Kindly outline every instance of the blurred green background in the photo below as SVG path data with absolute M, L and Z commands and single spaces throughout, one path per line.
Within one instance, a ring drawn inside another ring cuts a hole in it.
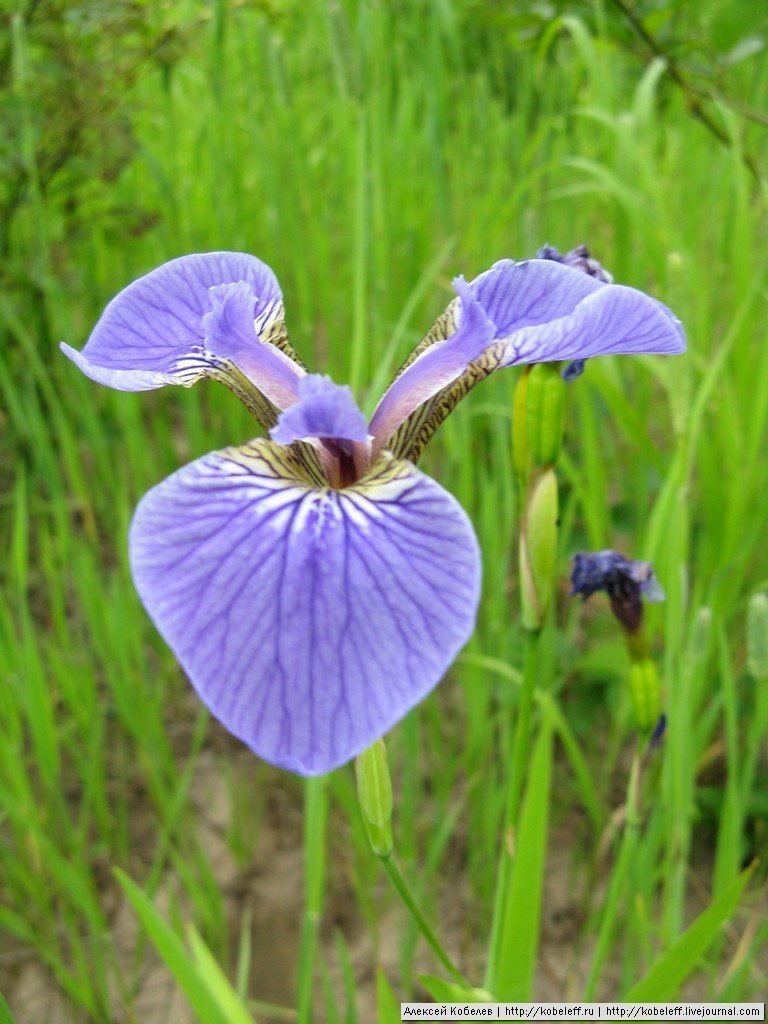
M 310 367 L 351 383 L 368 412 L 400 362 L 450 299 L 452 275 L 476 276 L 498 258 L 531 256 L 546 241 L 564 251 L 584 241 L 620 282 L 645 289 L 672 307 L 688 329 L 689 354 L 676 359 L 596 360 L 569 390 L 558 604 L 551 630 L 551 697 L 563 723 L 558 746 L 536 995 L 559 1000 L 623 991 L 765 844 L 768 625 L 747 617 L 751 595 L 768 587 L 768 345 L 766 341 L 767 7 L 744 0 L 557 0 L 516 4 L 475 0 L 148 2 L 143 0 L 3 0 L 0 51 L 0 521 L 2 596 L 0 607 L 0 983 L 17 1022 L 183 1022 L 194 1019 L 146 940 L 110 869 L 124 867 L 176 927 L 192 920 L 259 1020 L 292 1020 L 302 907 L 301 786 L 258 761 L 206 718 L 137 600 L 126 565 L 125 536 L 141 493 L 188 459 L 253 435 L 255 426 L 230 393 L 214 384 L 135 395 L 112 393 L 85 380 L 57 350 L 60 339 L 81 347 L 107 300 L 134 277 L 179 254 L 216 249 L 251 251 L 271 265 L 282 282 L 292 343 Z M 475 522 L 485 558 L 484 595 L 477 633 L 446 682 L 391 735 L 398 855 L 469 976 L 481 978 L 521 655 L 515 559 L 516 504 L 510 450 L 511 370 L 478 387 L 445 426 L 425 457 L 425 468 L 458 497 Z M 436 966 L 380 878 L 361 826 L 349 767 L 331 777 L 327 867 L 313 996 L 318 1020 L 373 1020 L 376 991 L 423 998 L 417 973 Z M 568 600 L 568 559 L 577 549 L 610 547 L 653 560 L 668 599 L 650 615 L 670 719 L 667 740 L 650 765 L 646 814 L 631 880 L 615 885 L 613 854 L 632 732 L 623 647 L 604 603 Z M 696 998 L 756 999 L 768 992 L 766 900 L 756 884 L 684 990 Z M 605 942 L 606 894 L 617 901 Z

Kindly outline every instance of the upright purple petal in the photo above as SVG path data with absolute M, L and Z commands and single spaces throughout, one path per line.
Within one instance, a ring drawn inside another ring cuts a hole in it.
M 297 440 L 306 440 L 314 438 L 325 439 L 337 442 L 365 442 L 368 438 L 368 430 L 365 417 L 356 404 L 350 388 L 336 384 L 328 377 L 316 373 L 303 377 L 298 386 L 299 401 L 281 414 L 277 424 L 270 432 L 271 439 L 282 445 L 288 445 Z
M 170 261 L 129 285 L 110 302 L 81 353 L 62 343 L 62 349 L 89 378 L 118 390 L 135 391 L 154 389 L 170 383 L 189 386 L 203 376 L 214 375 L 223 367 L 234 366 L 264 395 L 280 409 L 295 402 L 297 383 L 304 371 L 282 350 L 269 342 L 282 329 L 283 309 L 280 289 L 272 270 L 254 256 L 238 253 L 216 252 L 186 256 Z
M 138 591 L 157 627 L 176 654 L 204 703 L 223 724 L 266 760 L 304 775 L 322 774 L 347 761 L 380 737 L 435 686 L 472 632 L 479 595 L 480 561 L 475 535 L 465 513 L 449 494 L 410 465 L 384 457 L 367 478 L 344 490 L 312 488 L 289 450 L 265 440 L 212 454 L 183 468 L 148 493 L 137 508 L 130 537 L 131 563 Z
M 460 277 L 453 282 L 460 299 L 459 325 L 451 336 L 426 348 L 393 382 L 383 396 L 371 420 L 370 431 L 378 445 L 384 444 L 397 427 L 418 407 L 461 375 L 471 361 L 479 356 L 498 335 L 495 325 L 473 293 L 473 288 Z

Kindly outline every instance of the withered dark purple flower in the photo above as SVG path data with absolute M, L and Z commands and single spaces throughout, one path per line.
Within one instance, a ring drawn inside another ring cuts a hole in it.
M 657 602 L 664 600 L 664 594 L 653 572 L 651 563 L 627 559 L 617 552 L 611 550 L 589 553 L 579 553 L 574 556 L 571 579 L 573 596 L 579 594 L 585 600 L 597 591 L 607 592 L 613 612 L 622 625 L 631 632 L 636 632 L 642 621 L 642 601 Z

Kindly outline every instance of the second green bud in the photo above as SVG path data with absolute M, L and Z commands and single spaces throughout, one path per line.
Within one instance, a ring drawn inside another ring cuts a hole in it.
M 380 857 L 388 857 L 393 851 L 392 817 L 393 797 L 386 748 L 383 740 L 379 739 L 357 757 L 355 765 L 358 799 L 369 840 L 374 853 Z
M 522 622 L 526 629 L 536 630 L 541 628 L 552 596 L 554 571 L 557 550 L 558 488 L 554 467 L 549 467 L 533 477 L 530 481 L 520 537 L 520 574 Z

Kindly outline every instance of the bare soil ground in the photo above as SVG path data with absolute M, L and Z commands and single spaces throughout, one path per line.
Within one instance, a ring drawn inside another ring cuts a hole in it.
M 250 918 L 251 957 L 249 990 L 261 1001 L 288 1007 L 294 1005 L 296 958 L 302 909 L 301 809 L 295 789 L 275 787 L 261 810 L 255 851 L 245 865 L 234 856 L 230 837 L 233 785 L 222 776 L 220 757 L 210 750 L 201 755 L 192 792 L 200 839 L 223 895 L 231 935 L 239 935 L 245 914 Z M 589 907 L 600 895 L 601 880 L 590 894 L 578 845 L 586 824 L 576 809 L 554 823 L 550 835 L 539 969 L 534 996 L 543 1001 L 579 1000 L 591 957 L 592 942 L 579 941 Z M 399 973 L 398 931 L 403 919 L 403 909 L 386 899 L 375 946 L 355 904 L 347 864 L 332 858 L 322 940 L 341 992 L 340 969 L 334 947 L 334 930 L 343 932 L 358 983 L 360 1020 L 372 1020 L 376 971 L 380 965 L 393 980 Z M 0 951 L 0 968 L 5 994 L 19 1024 L 81 1024 L 86 1018 L 67 1009 L 54 977 L 30 952 L 10 946 Z M 447 856 L 442 879 L 439 930 L 449 950 L 472 978 L 482 978 L 481 949 L 488 922 L 470 891 L 462 866 L 461 836 L 453 856 Z M 148 945 L 129 1010 L 124 995 L 116 992 L 113 1024 L 194 1024 L 197 1019 L 154 950 Z M 116 949 L 125 951 L 126 968 L 131 962 L 140 936 L 134 913 L 112 881 L 104 903 L 111 908 L 112 938 Z M 691 879 L 691 916 L 705 905 L 712 850 L 704 849 Z M 252 755 L 219 736 L 214 745 L 227 744 L 229 762 L 246 777 L 252 770 Z M 431 954 L 421 943 L 417 944 L 414 974 L 437 971 Z M 610 964 L 600 997 L 616 998 L 619 964 Z M 156 897 L 161 908 L 170 909 L 173 883 L 170 872 Z M 744 927 L 743 919 L 728 932 L 729 945 L 737 952 Z M 706 999 L 706 985 L 694 979 L 687 992 L 690 998 Z M 385 889 L 385 879 L 376 880 L 377 891 Z M 262 1011 L 259 1024 L 271 1024 Z

